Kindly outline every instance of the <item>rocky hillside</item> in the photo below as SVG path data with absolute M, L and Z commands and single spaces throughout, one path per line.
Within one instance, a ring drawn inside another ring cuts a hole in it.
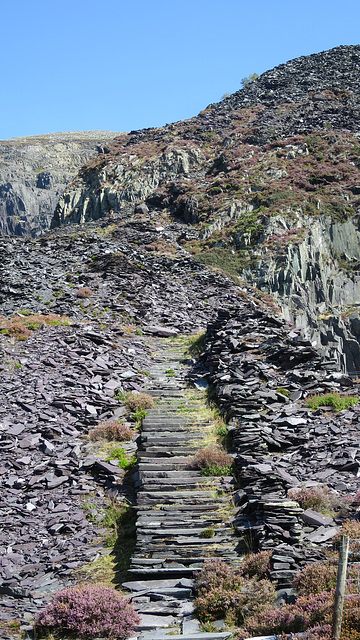
M 104 145 L 117 134 L 103 131 L 48 134 L 0 141 L 0 235 L 11 235 L 37 237 L 49 228 L 53 213 L 60 196 L 82 166 L 104 150 Z
M 272 552 L 271 576 L 283 599 L 290 595 L 292 580 L 308 561 L 321 559 L 346 516 L 356 517 L 357 476 L 359 472 L 359 404 L 337 414 L 324 407 L 314 413 L 305 403 L 315 391 L 359 395 L 359 386 L 337 370 L 336 360 L 324 360 L 299 329 L 293 329 L 280 317 L 276 308 L 265 305 L 263 294 L 248 285 L 240 285 L 195 260 L 177 241 L 184 225 L 141 210 L 136 213 L 116 213 L 109 219 L 64 226 L 38 239 L 6 238 L 1 239 L 2 264 L 0 282 L 0 387 L 3 395 L 0 410 L 0 483 L 2 495 L 0 537 L 0 638 L 21 640 L 18 630 L 31 636 L 34 620 L 55 592 L 79 582 L 103 582 L 129 590 L 142 619 L 138 639 L 151 640 L 153 629 L 165 629 L 178 639 L 179 624 L 185 636 L 198 631 L 193 602 L 193 577 L 207 557 L 223 558 L 236 566 L 241 562 L 252 534 L 254 548 Z M 188 469 L 193 454 L 215 436 L 204 397 L 197 394 L 211 382 L 222 416 L 241 487 L 238 491 L 232 476 L 202 478 L 199 471 Z M 301 507 L 287 492 L 304 486 L 319 486 L 337 502 L 332 518 Z M 124 392 L 151 393 L 158 402 L 138 430 L 135 416 L 126 409 Z M 92 441 L 89 433 L 120 421 L 131 432 L 130 441 Z M 185 351 L 186 335 L 207 328 L 205 351 L 200 359 Z M 138 466 L 127 472 L 118 466 L 121 446 L 129 463 L 137 451 Z M 122 525 L 115 529 L 114 511 Z M 210 528 L 211 540 L 203 535 Z
M 341 367 L 355 374 L 360 371 L 359 324 L 358 316 L 359 284 L 358 270 L 360 265 L 358 215 L 360 211 L 359 74 L 360 46 L 342 46 L 326 52 L 294 60 L 266 73 L 220 103 L 211 105 L 194 118 L 155 129 L 134 132 L 118 137 L 109 150 L 85 167 L 59 200 L 51 227 L 73 222 L 82 223 L 116 212 L 124 218 L 137 207 L 168 220 L 176 219 L 184 224 L 177 240 L 200 261 L 245 278 L 263 290 L 276 296 L 285 316 L 297 326 L 307 327 L 309 337 L 331 357 L 335 356 Z
M 324 559 L 347 517 L 358 537 L 360 393 L 356 372 L 360 369 L 358 298 L 360 185 L 360 148 L 357 128 L 359 47 L 344 47 L 294 61 L 268 72 L 236 94 L 187 121 L 122 135 L 95 154 L 61 195 L 52 222 L 52 230 L 38 238 L 1 237 L 0 294 L 0 489 L 0 637 L 8 639 L 32 636 L 34 619 L 57 591 L 80 582 L 108 584 L 126 589 L 141 617 L 138 640 L 170 636 L 225 640 L 230 631 L 200 634 L 193 603 L 193 578 L 208 558 L 221 559 L 237 567 L 248 550 L 269 552 L 269 574 L 281 602 L 293 602 L 293 580 L 307 563 Z M 231 462 L 220 469 L 221 476 L 194 468 L 193 454 L 209 455 L 207 444 L 227 443 Z M 147 413 L 128 404 L 144 392 L 157 401 Z M 313 394 L 329 394 L 332 404 L 311 406 Z M 315 494 L 322 500 L 310 506 L 301 497 Z

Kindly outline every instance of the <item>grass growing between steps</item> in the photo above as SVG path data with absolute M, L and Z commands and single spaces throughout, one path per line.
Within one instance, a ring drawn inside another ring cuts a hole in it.
M 106 531 L 103 543 L 110 551 L 101 556 L 96 560 L 78 569 L 74 574 L 79 582 L 96 583 L 100 583 L 106 586 L 119 587 L 126 579 L 131 557 L 135 547 L 135 533 L 136 511 L 131 505 L 122 503 L 120 504 L 112 500 L 104 511 L 101 523 L 104 527 Z
M 218 409 L 214 403 L 209 400 L 207 391 L 190 388 L 185 390 L 183 399 L 178 402 L 177 413 L 187 418 L 190 426 L 196 428 L 201 425 L 205 436 L 200 440 L 193 446 L 207 446 L 211 444 L 219 444 L 226 447 L 227 443 L 227 427 Z

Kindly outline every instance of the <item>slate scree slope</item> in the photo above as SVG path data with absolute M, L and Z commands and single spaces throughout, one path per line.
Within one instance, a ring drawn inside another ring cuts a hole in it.
M 161 630 L 190 637 L 199 631 L 192 604 L 192 578 L 207 557 L 219 557 L 237 566 L 252 535 L 255 547 L 272 551 L 272 578 L 284 595 L 294 577 L 307 562 L 324 557 L 324 548 L 337 533 L 342 520 L 305 512 L 286 494 L 305 482 L 325 484 L 344 499 L 358 490 L 360 405 L 342 413 L 312 412 L 304 405 L 309 394 L 331 390 L 357 392 L 360 367 L 359 320 L 360 246 L 359 46 L 345 46 L 282 64 L 190 120 L 127 134 L 58 134 L 56 145 L 70 145 L 64 160 L 63 147 L 57 162 L 55 145 L 48 165 L 37 159 L 39 140 L 3 141 L 0 196 L 1 229 L 0 300 L 0 382 L 3 396 L 0 408 L 0 480 L 2 494 L 0 532 L 0 637 L 14 637 L 11 620 L 20 620 L 24 633 L 31 633 L 34 617 L 58 590 L 82 580 L 96 579 L 111 553 L 104 548 L 104 515 L 110 504 L 125 505 L 136 514 L 136 528 L 127 577 L 113 572 L 113 584 L 123 583 L 143 619 L 137 633 L 160 638 Z M 232 477 L 203 479 L 187 466 L 209 426 L 192 408 L 191 386 L 211 384 L 226 422 L 240 490 Z M 159 400 L 143 421 L 142 431 L 124 445 L 128 456 L 137 452 L 137 465 L 127 475 L 109 455 L 86 437 L 97 424 L 115 419 L 134 426 L 117 391 L 145 391 Z M 205 347 L 199 360 L 185 356 L 179 336 L 206 329 Z M 62 316 L 61 324 L 36 328 L 33 314 Z M 18 341 L 10 317 L 25 327 L 26 340 Z M 201 534 L 210 526 L 215 532 L 210 540 Z M 124 539 L 114 546 L 115 561 Z

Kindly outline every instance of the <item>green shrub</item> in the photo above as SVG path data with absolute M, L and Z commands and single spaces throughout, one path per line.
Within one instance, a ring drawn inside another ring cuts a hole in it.
M 219 477 L 224 476 L 232 475 L 233 471 L 233 463 L 228 463 L 230 464 L 224 465 L 212 464 L 207 467 L 201 468 L 201 475 L 210 477 L 211 476 Z
M 118 460 L 118 465 L 121 469 L 125 470 L 129 470 L 136 464 L 137 460 L 136 456 L 131 456 L 130 461 L 126 456 L 125 450 L 121 447 L 116 447 L 110 450 L 110 454 L 106 461 L 109 462 L 116 459 Z
M 319 394 L 309 397 L 305 405 L 315 411 L 322 406 L 327 406 L 331 407 L 336 411 L 340 411 L 348 408 L 359 402 L 359 397 L 355 396 L 347 395 L 342 395 L 335 393 Z

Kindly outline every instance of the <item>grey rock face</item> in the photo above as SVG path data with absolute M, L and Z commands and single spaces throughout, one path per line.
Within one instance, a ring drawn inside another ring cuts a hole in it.
M 115 133 L 102 131 L 48 134 L 0 141 L 0 235 L 12 235 L 37 237 L 49 228 L 53 213 L 60 196 L 69 182 L 74 178 L 81 166 L 104 150 L 104 144 L 115 136 Z
M 280 255 L 266 249 L 266 242 L 256 248 L 257 261 L 253 269 L 247 269 L 245 275 L 247 280 L 262 290 L 273 295 L 281 308 L 284 317 L 296 326 L 306 329 L 308 338 L 321 349 L 326 357 L 335 358 L 341 369 L 355 375 L 360 369 L 359 318 L 360 272 L 351 266 L 357 264 L 359 259 L 360 235 L 358 217 L 342 222 L 333 222 L 330 217 L 322 216 L 317 219 L 298 214 L 297 221 L 292 223 L 296 228 L 306 230 L 304 239 L 297 243 L 289 242 L 286 249 Z M 280 231 L 286 234 L 289 224 L 282 215 L 272 218 L 264 232 L 265 241 L 271 240 L 272 234 Z M 343 255 L 350 268 L 340 269 L 338 257 Z

